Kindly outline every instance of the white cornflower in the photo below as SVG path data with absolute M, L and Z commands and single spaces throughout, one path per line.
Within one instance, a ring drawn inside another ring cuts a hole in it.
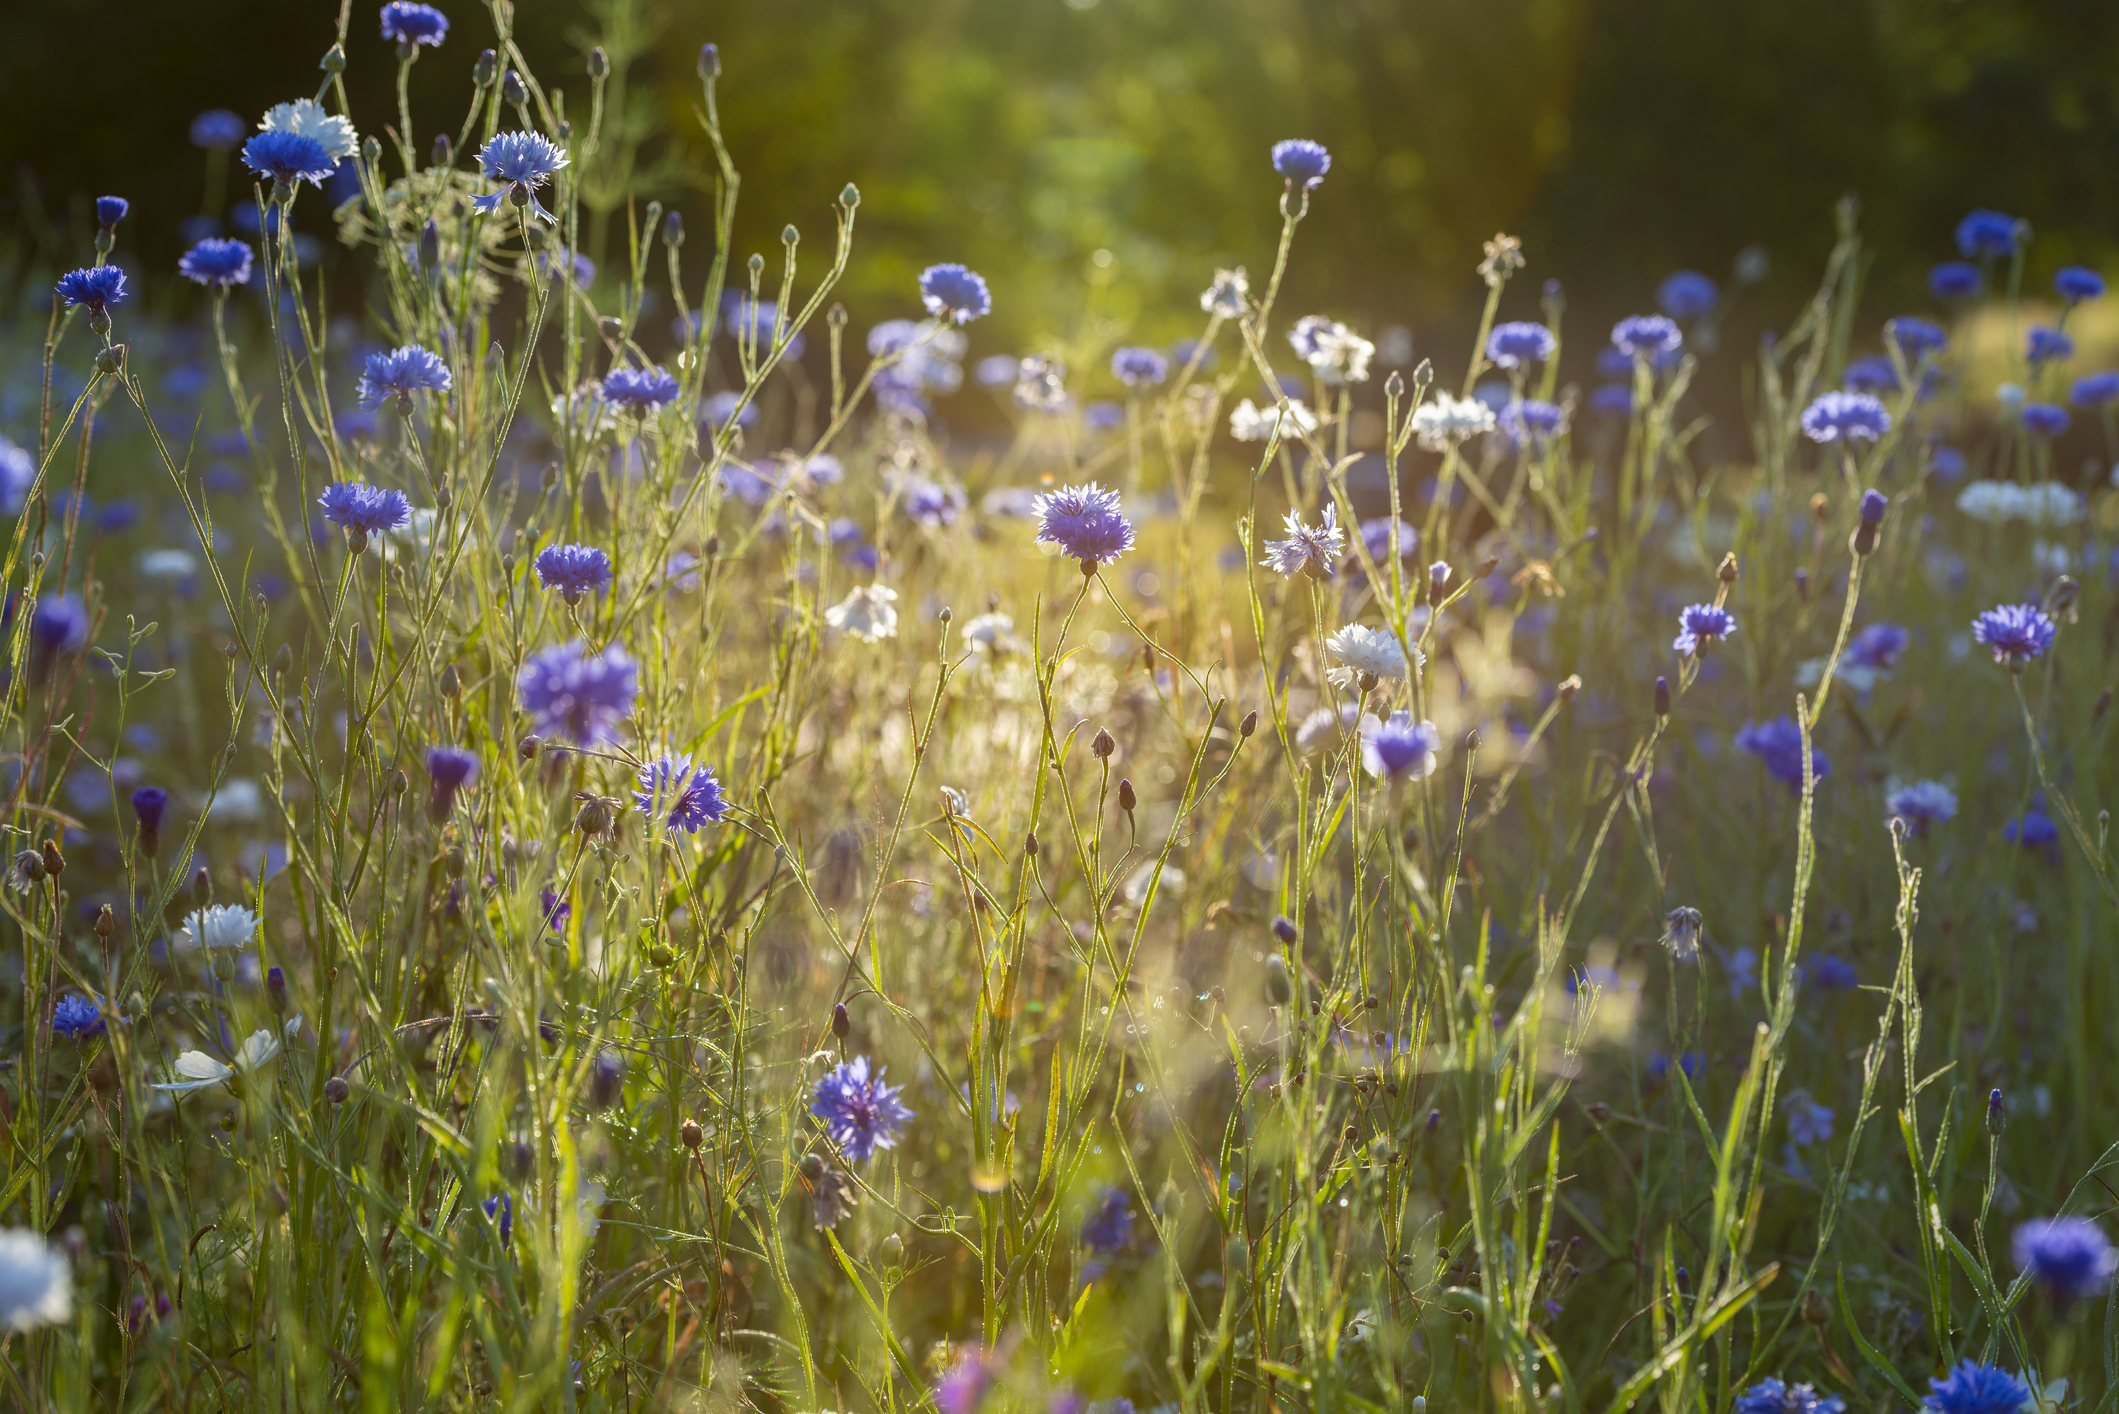
M 1460 400 L 1445 393 L 1437 393 L 1433 401 L 1423 404 L 1413 413 L 1412 424 L 1420 445 L 1427 450 L 1442 451 L 1453 445 L 1493 430 L 1497 422 L 1492 409 L 1474 399 Z
M 1284 518 L 1288 539 L 1265 542 L 1266 557 L 1259 563 L 1287 578 L 1305 571 L 1318 578 L 1330 578 L 1344 542 L 1344 534 L 1336 520 L 1336 507 L 1328 503 L 1324 508 L 1321 527 L 1305 526 L 1294 511 L 1289 511 Z
M 351 157 L 359 145 L 358 136 L 349 119 L 342 115 L 330 114 L 312 99 L 302 99 L 277 105 L 267 111 L 259 130 L 291 133 L 315 140 L 336 161 Z
M 894 606 L 898 596 L 893 590 L 878 583 L 854 588 L 844 600 L 826 611 L 826 620 L 830 627 L 872 643 L 897 635 L 898 614 Z
M 1019 645 L 1013 634 L 1014 625 L 1012 617 L 1004 613 L 990 612 L 975 617 L 964 626 L 963 637 L 971 646 L 973 652 L 983 657 L 1000 655 L 1012 651 Z
M 282 1048 L 281 1034 L 261 1028 L 246 1039 L 236 1053 L 231 1064 L 224 1063 L 201 1051 L 188 1051 L 178 1055 L 172 1068 L 181 1079 L 155 1083 L 152 1088 L 164 1092 L 187 1093 L 223 1084 L 239 1075 L 253 1074 L 276 1057 Z M 290 1017 L 285 1026 L 285 1035 L 290 1038 L 298 1034 L 302 1025 L 300 1016 Z
M 1200 297 L 1201 308 L 1205 312 L 1231 318 L 1241 317 L 1247 309 L 1248 283 L 1245 268 L 1240 266 L 1232 270 L 1218 269 L 1211 285 Z
M 2046 482 L 2028 486 L 2012 482 L 1983 480 L 1970 483 L 1959 493 L 1956 503 L 1959 510 L 1974 519 L 1991 525 L 2019 519 L 2035 526 L 2060 526 L 2078 523 L 2086 512 L 2083 501 L 2073 490 L 2057 482 Z
M 241 905 L 210 905 L 191 913 L 175 939 L 179 950 L 218 949 L 237 949 L 245 946 L 253 939 L 260 918 Z
M 264 807 L 263 793 L 257 782 L 247 778 L 230 778 L 222 782 L 207 812 L 209 819 L 238 823 L 254 822 L 262 818 Z M 341 739 L 343 739 L 343 723 L 341 723 Z
M 1309 365 L 1323 383 L 1333 387 L 1348 382 L 1366 382 L 1369 376 L 1369 362 L 1376 352 L 1374 344 L 1356 335 L 1344 324 L 1314 315 L 1298 320 L 1287 336 L 1292 347 Z
M 1320 707 L 1309 713 L 1299 725 L 1295 735 L 1296 749 L 1303 754 L 1311 754 L 1321 749 L 1337 746 L 1346 734 L 1354 730 L 1360 714 L 1354 703 L 1344 703 L 1336 708 Z
M 136 571 L 142 578 L 180 580 L 194 574 L 197 569 L 197 559 L 188 552 L 178 548 L 143 550 L 136 559 Z
M 1396 637 L 1386 631 L 1350 623 L 1326 639 L 1325 648 L 1342 665 L 1327 672 L 1327 680 L 1338 687 L 1350 686 L 1365 674 L 1379 679 L 1402 680 L 1406 677 L 1406 660 Z M 1415 647 L 1415 663 L 1423 661 Z
M 1230 415 L 1230 433 L 1235 440 L 1249 442 L 1267 440 L 1278 424 L 1284 436 L 1290 437 L 1315 431 L 1318 425 L 1316 418 L 1301 401 L 1292 399 L 1283 404 L 1260 409 L 1249 399 L 1243 399 Z
M 25 1229 L 0 1229 L 0 1330 L 23 1332 L 69 1320 L 73 1312 L 71 1271 L 63 1252 L 46 1241 L 40 1233 Z

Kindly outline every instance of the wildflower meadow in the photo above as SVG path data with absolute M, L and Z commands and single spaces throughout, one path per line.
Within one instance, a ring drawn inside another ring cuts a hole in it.
M 1613 328 L 1585 326 L 1526 240 L 1486 243 L 1477 337 L 1415 358 L 1407 330 L 1289 305 L 1312 225 L 1362 201 L 1319 131 L 1241 157 L 1280 238 L 1197 280 L 1176 344 L 1097 318 L 1027 349 L 991 336 L 1011 275 L 935 248 L 872 326 L 849 318 L 842 283 L 863 262 L 861 174 L 790 212 L 776 247 L 737 243 L 741 169 L 720 111 L 751 80 L 742 53 L 701 50 L 690 109 L 718 164 L 693 220 L 628 190 L 613 60 L 537 74 L 514 40 L 511 4 L 352 3 L 319 70 L 292 64 L 268 112 L 168 113 L 244 218 L 226 225 L 105 195 L 73 269 L 16 268 L 0 327 L 4 841 L 0 936 L 0 1391 L 20 1410 L 738 1410 L 786 1414 L 1339 1414 L 1436 1410 L 2006 1414 L 2119 1409 L 2119 1055 L 2111 699 L 2119 615 L 2119 332 L 2101 274 L 2041 247 L 2033 213 L 1974 211 L 1918 249 L 1872 248 L 1853 200 L 1816 215 L 1830 252 L 1754 347 L 1721 338 L 1732 308 L 1763 299 L 1764 255 L 1670 275 Z M 380 27 L 399 64 L 395 109 L 348 108 L 347 27 Z M 460 119 L 413 112 L 410 74 L 460 73 Z M 327 221 L 362 275 L 328 280 L 294 213 Z M 1926 299 L 1879 308 L 1862 297 L 1876 270 L 1925 269 Z M 608 193 L 615 254 L 583 253 L 586 192 Z M 167 269 L 128 256 L 141 227 L 192 233 Z

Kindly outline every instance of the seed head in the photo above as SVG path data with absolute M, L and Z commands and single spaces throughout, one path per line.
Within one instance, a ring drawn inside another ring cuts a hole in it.
M 1106 728 L 1100 727 L 1091 744 L 1092 754 L 1099 760 L 1108 761 L 1114 753 L 1116 745 L 1115 739 Z

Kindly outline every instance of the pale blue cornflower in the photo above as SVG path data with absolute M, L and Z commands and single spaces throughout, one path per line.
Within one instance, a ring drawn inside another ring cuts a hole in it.
M 1859 392 L 1829 391 L 1818 396 L 1803 412 L 1800 419 L 1802 431 L 1810 440 L 1822 444 L 1877 440 L 1890 431 L 1891 418 L 1881 401 L 1871 394 Z
M 2057 1305 L 2065 1306 L 2076 1300 L 2101 1296 L 2111 1289 L 2114 1273 L 2119 1270 L 2119 1255 L 2095 1221 L 2078 1215 L 2026 1221 L 2015 1230 L 2011 1248 L 2018 1267 L 2033 1276 L 2047 1291 Z
M 356 391 L 357 400 L 363 407 L 374 408 L 390 397 L 395 397 L 401 410 L 409 412 L 415 392 L 447 393 L 452 388 L 452 378 L 448 366 L 437 354 L 417 345 L 406 345 L 391 351 L 369 355 Z
M 1627 317 L 1614 326 L 1611 337 L 1611 344 L 1631 360 L 1653 360 L 1662 355 L 1674 352 L 1682 346 L 1683 336 L 1677 324 L 1670 318 L 1658 315 Z
M 1320 184 L 1331 165 L 1331 156 L 1323 145 L 1307 139 L 1290 139 L 1275 143 L 1271 151 L 1272 164 L 1276 172 L 1284 177 L 1290 189 L 1299 184 L 1305 189 L 1313 189 Z
M 873 1067 L 866 1056 L 857 1056 L 835 1068 L 816 1083 L 809 1113 L 823 1123 L 826 1133 L 852 1163 L 864 1162 L 880 1149 L 895 1148 L 904 1125 L 916 1116 L 899 1098 L 902 1088 L 882 1084 L 883 1067 Z
M 1681 655 L 1692 656 L 1702 652 L 1707 645 L 1726 639 L 1737 630 L 1737 622 L 1734 615 L 1725 609 L 1707 603 L 1696 603 L 1684 609 L 1679 615 L 1680 631 L 1673 642 L 1673 650 Z
M 1393 711 L 1387 721 L 1365 714 L 1359 724 L 1362 764 L 1370 776 L 1389 781 L 1419 780 L 1433 773 L 1439 762 L 1440 733 L 1431 721 L 1414 721 L 1408 711 Z
M 580 544 L 546 546 L 535 559 L 535 572 L 541 586 L 549 590 L 558 590 L 569 605 L 577 604 L 587 593 L 603 591 L 612 581 L 612 566 L 608 555 L 602 549 Z
M 1549 360 L 1557 350 L 1557 340 L 1549 328 L 1540 323 L 1519 321 L 1499 324 L 1489 334 L 1486 347 L 1486 357 L 1499 368 L 1513 369 Z
M 479 158 L 484 176 L 503 184 L 499 191 L 473 199 L 474 210 L 489 214 L 497 211 L 505 200 L 520 208 L 527 208 L 535 218 L 556 223 L 556 219 L 538 200 L 537 191 L 570 161 L 562 149 L 540 134 L 515 131 L 497 134 L 485 143 Z
M 2018 672 L 2031 661 L 2044 655 L 2057 633 L 2057 625 L 2038 605 L 2025 603 L 1999 606 L 1977 615 L 1972 624 L 1973 641 L 1990 648 L 1996 662 Z
M 621 367 L 613 370 L 601 384 L 604 401 L 638 412 L 646 413 L 658 410 L 676 398 L 680 390 L 678 381 L 658 364 L 645 368 Z
M 1945 823 L 1957 814 L 1958 804 L 1955 792 L 1943 782 L 1929 780 L 1909 783 L 1888 792 L 1886 798 L 1887 820 L 1901 820 L 1910 834 L 1923 837 L 1931 826 Z
M 1142 347 L 1127 347 L 1116 350 L 1111 361 L 1111 370 L 1115 378 L 1129 388 L 1138 390 L 1160 385 L 1168 377 L 1169 361 L 1163 354 L 1154 349 Z
M 665 754 L 640 768 L 634 801 L 645 815 L 659 820 L 668 831 L 690 834 L 724 818 L 730 806 L 710 765 L 693 766 L 688 754 Z
M 991 312 L 991 299 L 986 280 L 960 263 L 944 263 L 930 266 L 918 277 L 923 305 L 932 316 L 961 325 Z
M 196 283 L 224 290 L 249 283 L 254 253 L 249 245 L 239 240 L 211 238 L 197 243 L 179 261 L 179 272 Z
M 1039 496 L 1035 511 L 1040 524 L 1034 541 L 1057 546 L 1062 554 L 1081 563 L 1085 575 L 1093 574 L 1099 566 L 1111 563 L 1134 547 L 1134 529 L 1122 510 L 1119 494 L 1094 482 L 1060 488 Z
M 561 738 L 579 747 L 590 749 L 615 741 L 617 724 L 632 713 L 638 691 L 638 664 L 616 643 L 594 653 L 579 639 L 534 653 L 525 662 L 517 678 L 519 706 L 532 717 L 535 730 L 542 736 Z
M 1284 517 L 1287 539 L 1265 542 L 1266 557 L 1259 564 L 1287 578 L 1306 572 L 1318 579 L 1330 579 L 1344 541 L 1344 533 L 1337 523 L 1335 505 L 1327 503 L 1323 509 L 1321 525 L 1314 527 L 1306 526 L 1296 511 L 1290 510 Z
M 1702 317 L 1712 311 L 1719 299 L 1719 289 L 1714 280 L 1696 271 L 1680 270 L 1665 278 L 1657 288 L 1656 296 L 1657 304 L 1664 314 L 1677 321 L 1691 321 Z

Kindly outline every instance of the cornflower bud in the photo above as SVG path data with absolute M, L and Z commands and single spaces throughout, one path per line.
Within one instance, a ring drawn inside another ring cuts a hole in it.
M 705 43 L 700 48 L 697 63 L 697 73 L 702 80 L 717 79 L 721 72 L 721 66 L 717 44 Z
M 1276 953 L 1266 958 L 1265 987 L 1269 1002 L 1276 1006 L 1286 1005 L 1292 997 L 1292 988 L 1285 960 Z
M 1129 778 L 1120 778 L 1117 795 L 1119 807 L 1129 815 L 1134 811 L 1136 804 L 1136 794 L 1133 786 Z
M 519 106 L 528 103 L 528 94 L 526 86 L 518 73 L 511 69 L 505 72 L 502 82 L 503 97 L 508 103 Z
M 680 1125 L 679 1134 L 680 1140 L 687 1150 L 695 1152 L 700 1148 L 703 1141 L 703 1131 L 696 1119 L 687 1116 Z
M 350 1094 L 350 1086 L 343 1077 L 334 1075 L 327 1080 L 324 1089 L 324 1094 L 327 1101 L 334 1105 L 343 1104 Z
M 489 48 L 482 51 L 474 65 L 474 83 L 478 88 L 483 89 L 490 86 L 493 82 L 498 70 L 498 61 L 496 51 Z
M 684 225 L 681 213 L 672 209 L 663 217 L 662 234 L 665 245 L 674 249 L 682 246 L 684 239 Z
M 453 166 L 455 158 L 455 149 L 453 140 L 445 133 L 439 133 L 436 137 L 432 146 L 431 165 L 438 168 L 447 168 Z
M 286 979 L 283 969 L 277 964 L 268 969 L 265 980 L 268 999 L 270 1005 L 275 1014 L 284 1014 L 287 1008 L 288 999 Z
M 1246 714 L 1240 723 L 1238 729 L 1240 739 L 1248 739 L 1255 733 L 1258 719 L 1258 712 L 1254 709 Z
M 1286 916 L 1276 916 L 1272 921 L 1270 927 L 1272 934 L 1282 945 L 1292 947 L 1300 938 L 1299 928 Z
M 850 1018 L 846 1005 L 842 1002 L 834 1003 L 831 1019 L 831 1029 L 834 1036 L 844 1041 L 850 1033 Z
M 1666 718 L 1670 715 L 1671 701 L 1669 685 L 1666 677 L 1658 676 L 1655 683 L 1654 694 L 1654 711 L 1657 718 Z
M 587 58 L 587 74 L 593 80 L 602 80 L 608 77 L 610 69 L 609 59 L 604 49 L 600 45 L 593 48 Z
M 1859 556 L 1866 556 L 1874 550 L 1878 530 L 1888 505 L 1887 497 L 1871 488 L 1863 494 L 1859 509 L 1859 519 L 1853 541 L 1853 552 Z

